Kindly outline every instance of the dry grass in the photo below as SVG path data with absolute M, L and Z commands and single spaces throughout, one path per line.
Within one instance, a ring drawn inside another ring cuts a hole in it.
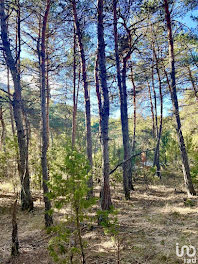
M 126 264 L 140 263 L 143 264 L 172 264 L 183 263 L 183 260 L 177 257 L 175 253 L 175 246 L 178 242 L 181 246 L 190 244 L 198 248 L 198 242 L 197 238 L 198 230 L 197 218 L 198 206 L 197 197 L 194 198 L 192 206 L 184 203 L 185 193 L 175 193 L 174 185 L 181 181 L 181 179 L 174 179 L 174 183 L 166 179 L 161 182 L 155 181 L 155 185 L 151 184 L 146 186 L 141 178 L 135 184 L 136 190 L 131 196 L 131 201 L 125 201 L 121 186 L 117 185 L 112 193 L 114 206 L 119 210 L 118 216 L 120 227 L 119 235 L 121 243 L 121 263 Z M 11 207 L 15 197 L 14 193 L 4 191 L 0 193 L 0 221 L 1 225 L 0 236 L 0 263 L 31 264 L 53 263 L 48 254 L 47 247 L 50 235 L 45 232 L 43 220 L 43 205 L 38 198 L 35 202 L 35 211 L 32 213 L 26 213 L 22 212 L 18 208 L 18 219 L 20 250 L 20 256 L 14 259 L 10 259 L 11 227 Z M 109 237 L 105 235 L 102 229 L 95 224 L 92 231 L 84 230 L 84 238 L 88 242 L 88 246 L 86 250 L 87 264 L 99 264 L 116 263 L 116 247 L 114 241 Z M 60 221 L 64 212 L 56 213 L 56 221 Z M 178 190 L 182 190 L 182 186 L 178 186 Z

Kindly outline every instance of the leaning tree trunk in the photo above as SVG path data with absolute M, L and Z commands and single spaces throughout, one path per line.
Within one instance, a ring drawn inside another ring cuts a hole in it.
M 120 103 L 121 119 L 122 131 L 122 135 L 124 150 L 124 160 L 127 160 L 130 155 L 129 133 L 128 132 L 128 123 L 127 102 L 126 81 L 126 61 L 124 57 L 123 65 L 122 78 L 121 77 L 120 67 L 120 63 L 118 47 L 118 43 L 117 22 L 117 0 L 113 0 L 113 4 L 114 24 L 114 33 L 115 51 L 117 74 L 118 85 L 120 97 Z M 131 160 L 129 160 L 129 161 L 123 164 L 123 186 L 126 200 L 130 199 L 130 189 L 132 189 L 132 169 Z
M 178 101 L 176 87 L 175 69 L 174 48 L 174 44 L 173 40 L 172 31 L 171 19 L 169 9 L 168 0 L 164 0 L 165 18 L 167 26 L 168 41 L 169 49 L 169 57 L 171 72 L 171 83 L 170 88 L 172 104 L 173 104 L 173 108 L 176 120 L 177 128 L 177 132 L 180 150 L 181 151 L 182 163 L 184 178 L 184 180 L 188 195 L 196 195 L 192 182 L 189 165 L 187 152 L 186 149 L 184 140 L 181 128 L 181 122 L 180 118 Z
M 0 7 L 1 29 L 1 37 L 6 59 L 6 63 L 12 75 L 14 86 L 13 103 L 13 109 L 14 119 L 16 124 L 18 144 L 19 150 L 19 154 L 18 169 L 21 182 L 21 202 L 22 210 L 33 210 L 33 203 L 31 194 L 30 189 L 29 176 L 28 165 L 27 160 L 28 162 L 28 155 L 26 138 L 23 125 L 22 103 L 21 88 L 20 78 L 20 74 L 17 68 L 17 61 L 13 57 L 11 51 L 10 43 L 8 35 L 5 11 L 4 0 L 0 0 Z
M 81 59 L 82 77 L 84 85 L 84 91 L 85 109 L 86 127 L 86 131 L 87 151 L 87 155 L 91 169 L 92 169 L 93 162 L 92 157 L 92 143 L 91 126 L 91 122 L 90 97 L 88 89 L 87 74 L 86 61 L 83 43 L 82 40 L 82 34 L 76 8 L 76 1 L 72 0 L 73 15 L 75 28 L 76 33 L 78 37 L 78 42 L 80 53 Z M 89 189 L 88 198 L 93 196 L 93 181 L 92 172 L 91 175 L 88 181 L 88 185 Z
M 106 65 L 105 48 L 104 34 L 103 17 L 103 0 L 98 0 L 98 52 L 100 80 L 101 87 L 102 91 L 102 101 L 100 121 L 101 125 L 101 136 L 102 150 L 103 172 L 103 188 L 101 194 L 101 206 L 102 210 L 109 210 L 112 204 L 111 199 L 109 179 L 109 148 L 108 144 L 109 136 L 108 138 L 109 114 L 109 93 L 107 83 Z
M 47 182 L 48 184 L 48 166 L 47 162 L 48 140 L 48 134 L 47 123 L 46 102 L 46 70 L 45 66 L 46 58 L 46 29 L 49 11 L 50 9 L 51 1 L 47 0 L 45 13 L 43 19 L 42 33 L 41 44 L 41 77 L 42 75 L 41 82 L 41 100 L 42 122 L 42 148 L 41 165 L 42 167 L 43 185 L 44 200 L 45 206 L 45 226 L 47 227 L 52 225 L 53 224 L 53 220 L 51 214 L 50 216 L 49 211 L 51 208 L 51 203 L 48 197 L 47 198 L 48 191 L 49 193 Z

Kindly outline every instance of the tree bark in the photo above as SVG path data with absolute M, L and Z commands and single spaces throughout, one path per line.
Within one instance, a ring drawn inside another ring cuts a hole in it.
M 76 139 L 76 118 L 77 112 L 76 89 L 76 37 L 75 26 L 74 29 L 74 35 L 73 52 L 73 110 L 72 127 L 72 148 L 74 148 Z
M 95 64 L 95 82 L 96 92 L 98 103 L 99 118 L 99 134 L 101 135 L 101 126 L 102 110 L 102 104 L 101 93 L 99 80 L 98 71 L 99 71 L 98 68 L 98 55 L 97 53 Z M 100 137 L 100 142 L 101 140 L 101 136 Z
M 49 114 L 50 98 L 50 92 L 49 75 L 49 28 L 47 24 L 46 33 L 46 37 L 47 35 L 46 40 L 46 111 L 47 127 L 47 134 L 48 144 L 49 146 L 50 129 L 49 118 Z
M 0 7 L 1 29 L 1 36 L 3 47 L 5 53 L 6 63 L 12 75 L 14 85 L 13 104 L 13 110 L 17 131 L 17 135 L 19 151 L 19 159 L 18 166 L 19 174 L 21 182 L 21 202 L 22 210 L 33 210 L 33 203 L 31 194 L 30 190 L 29 177 L 29 173 L 27 159 L 28 161 L 27 140 L 25 134 L 23 125 L 22 102 L 21 88 L 20 77 L 20 73 L 17 68 L 17 63 L 14 59 L 11 52 L 10 42 L 8 37 L 8 33 L 6 21 L 5 9 L 4 0 L 0 0 Z
M 128 112 L 127 95 L 126 76 L 127 60 L 128 62 L 129 56 L 127 56 L 123 58 L 122 78 L 122 93 L 123 97 L 121 99 L 122 109 L 121 113 L 122 131 L 123 139 L 124 155 L 124 159 L 126 160 L 130 157 L 131 153 L 130 142 L 129 138 L 128 119 Z M 128 179 L 128 186 L 129 190 L 133 190 L 132 179 L 132 165 L 131 160 L 127 160 L 129 161 L 123 164 L 124 179 Z M 125 196 L 126 199 L 130 199 L 130 194 L 126 193 Z
M 101 120 L 101 133 L 102 151 L 103 173 L 103 187 L 101 193 L 101 206 L 102 210 L 108 210 L 110 209 L 112 204 L 111 199 L 110 187 L 109 180 L 109 148 L 108 143 L 109 137 L 108 137 L 109 115 L 109 93 L 107 83 L 106 65 L 105 48 L 104 34 L 103 17 L 103 0 L 98 0 L 98 26 L 97 24 L 98 30 L 98 51 L 100 82 L 102 91 L 102 95 Z
M 152 61 L 151 73 L 152 77 L 152 87 L 154 98 L 154 109 L 155 115 L 154 113 L 155 119 L 155 135 L 157 139 L 158 136 L 158 121 L 157 106 L 157 98 L 155 89 L 154 76 L 154 49 L 153 51 L 154 47 L 154 44 L 152 43 L 153 58 Z
M 46 8 L 45 13 L 43 19 L 42 31 L 41 44 L 41 76 L 42 74 L 41 83 L 41 100 L 42 122 L 42 148 L 41 165 L 42 167 L 43 185 L 44 200 L 45 206 L 45 226 L 48 227 L 52 225 L 53 224 L 53 220 L 51 214 L 50 216 L 49 211 L 51 208 L 51 203 L 47 195 L 49 192 L 47 182 L 48 184 L 48 166 L 47 162 L 48 140 L 47 122 L 46 107 L 46 70 L 45 66 L 46 60 L 46 28 L 51 2 L 50 0 L 46 0 Z
M 5 149 L 5 144 L 6 130 L 4 119 L 3 114 L 3 109 L 1 104 L 0 106 L 0 121 L 2 129 L 1 135 L 0 150 Z
M 118 45 L 117 21 L 117 0 L 113 0 L 113 4 L 114 26 L 114 32 L 115 52 L 116 62 L 117 74 L 117 78 L 119 91 L 120 99 L 121 123 L 122 127 L 122 135 L 124 151 L 124 159 L 127 160 L 130 155 L 130 145 L 129 141 L 128 122 L 127 101 L 126 80 L 126 65 L 128 58 L 128 56 L 124 57 L 123 61 L 122 78 L 121 76 L 120 63 Z M 133 189 L 132 184 L 132 167 L 131 160 L 129 160 L 129 161 L 123 164 L 123 186 L 126 200 L 130 199 L 130 189 Z
M 80 28 L 80 24 L 78 18 L 76 7 L 76 1 L 72 0 L 73 17 L 74 19 L 75 30 L 78 37 L 78 43 L 80 52 L 81 60 L 82 75 L 84 86 L 84 91 L 85 109 L 86 129 L 86 133 L 87 151 L 87 155 L 91 169 L 92 170 L 93 161 L 92 158 L 92 144 L 91 125 L 91 118 L 90 101 L 90 97 L 88 89 L 87 74 L 86 62 L 84 48 L 82 40 L 82 33 Z M 88 181 L 89 192 L 88 193 L 88 197 L 92 197 L 93 195 L 93 181 L 92 172 L 91 175 Z
M 133 66 L 131 66 L 131 80 L 133 88 L 133 105 L 134 109 L 133 113 L 134 115 L 133 126 L 134 124 L 133 131 L 133 139 L 132 148 L 132 152 L 133 154 L 135 150 L 136 136 L 136 121 L 137 117 L 136 112 L 136 87 L 134 79 L 133 68 Z
M 155 120 L 154 111 L 152 97 L 151 93 L 151 89 L 148 79 L 147 80 L 148 89 L 150 104 L 151 111 L 152 121 L 152 132 L 154 138 L 155 136 Z
M 160 125 L 158 131 L 157 142 L 155 151 L 154 155 L 154 159 L 153 166 L 155 166 L 156 164 L 157 170 L 157 175 L 161 180 L 160 156 L 160 143 L 162 131 L 163 119 L 163 101 L 162 88 L 162 84 L 159 67 L 158 58 L 156 54 L 154 43 L 153 41 L 153 49 L 156 66 L 156 68 L 158 79 L 159 86 L 160 102 Z
M 13 113 L 13 109 L 11 104 L 9 104 L 10 116 L 12 131 L 13 137 L 15 138 L 16 133 L 15 133 L 14 118 Z M 10 103 L 12 101 L 11 98 L 10 83 L 10 71 L 8 66 L 7 69 L 7 89 Z
M 181 122 L 180 118 L 178 101 L 176 87 L 175 66 L 174 49 L 174 45 L 172 33 L 172 29 L 170 13 L 169 9 L 168 0 L 164 0 L 165 18 L 165 19 L 167 26 L 168 41 L 169 51 L 169 58 L 171 73 L 171 86 L 170 84 L 171 92 L 171 96 L 173 107 L 174 112 L 176 120 L 177 128 L 177 132 L 180 150 L 181 151 L 182 163 L 184 178 L 184 180 L 188 195 L 196 195 L 196 193 L 193 186 L 192 181 L 188 159 L 188 155 L 187 154 L 184 140 L 181 128 Z

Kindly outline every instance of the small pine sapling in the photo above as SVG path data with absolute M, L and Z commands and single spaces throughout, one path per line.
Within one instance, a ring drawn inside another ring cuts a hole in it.
M 49 195 L 50 199 L 53 201 L 53 205 L 56 210 L 64 212 L 65 218 L 65 222 L 58 225 L 52 228 L 56 235 L 49 243 L 49 251 L 55 262 L 63 264 L 64 263 L 75 263 L 75 259 L 78 258 L 78 264 L 79 262 L 79 255 L 81 259 L 81 263 L 86 264 L 85 249 L 85 242 L 82 235 L 82 227 L 86 220 L 90 222 L 91 218 L 88 214 L 90 207 L 96 203 L 96 198 L 86 199 L 88 189 L 87 182 L 89 177 L 88 173 L 89 169 L 89 164 L 84 155 L 67 146 L 64 161 L 64 166 L 61 165 L 61 167 L 58 173 L 54 172 L 51 180 L 50 187 L 51 191 Z

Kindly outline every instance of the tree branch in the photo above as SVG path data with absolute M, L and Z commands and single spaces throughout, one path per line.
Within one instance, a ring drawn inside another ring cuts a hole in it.
M 124 160 L 118 164 L 116 166 L 113 170 L 110 171 L 109 175 L 110 175 L 115 172 L 118 168 L 119 167 L 128 161 L 137 156 L 141 155 L 141 153 L 155 150 L 155 148 L 151 149 L 144 150 L 135 154 L 131 155 L 128 159 Z

